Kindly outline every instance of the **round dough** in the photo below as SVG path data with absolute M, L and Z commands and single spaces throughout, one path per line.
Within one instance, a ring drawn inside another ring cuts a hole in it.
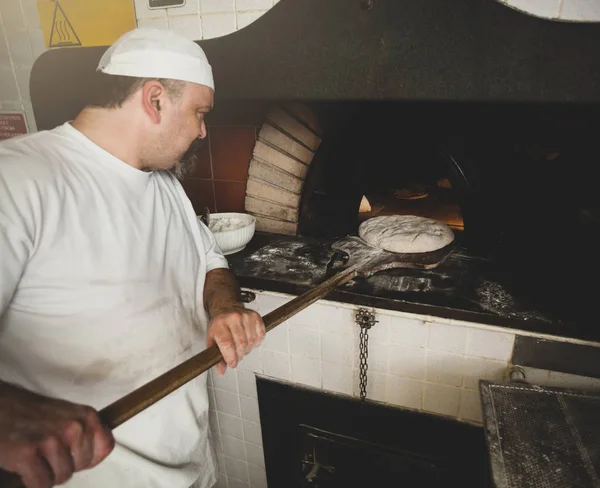
M 422 217 L 409 215 L 394 215 L 390 216 L 382 216 L 369 219 L 362 223 L 359 228 L 359 236 L 369 244 L 385 250 L 400 253 L 419 253 L 435 251 L 444 247 L 454 241 L 454 234 L 451 228 L 439 221 Z

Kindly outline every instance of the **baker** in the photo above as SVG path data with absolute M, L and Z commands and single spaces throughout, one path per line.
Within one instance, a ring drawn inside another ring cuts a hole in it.
M 111 432 L 100 423 L 97 411 L 216 342 L 225 360 L 217 366 L 219 373 L 236 364 L 264 338 L 265 328 L 259 314 L 244 309 L 238 298 L 240 289 L 211 233 L 198 219 L 177 178 L 186 172 L 197 141 L 206 137 L 205 115 L 213 108 L 214 88 L 212 70 L 201 47 L 169 31 L 137 29 L 122 36 L 101 58 L 97 75 L 102 86 L 73 122 L 51 129 L 0 144 L 0 440 L 0 467 L 19 474 L 28 488 L 44 488 L 65 483 L 68 488 L 207 488 L 216 484 L 215 457 L 209 441 L 208 400 L 205 374 L 195 379 Z

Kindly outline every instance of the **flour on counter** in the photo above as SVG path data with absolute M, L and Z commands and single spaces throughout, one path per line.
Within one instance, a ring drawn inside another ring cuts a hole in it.
M 513 296 L 505 290 L 503 286 L 498 283 L 484 280 L 479 285 L 476 291 L 479 298 L 479 305 L 483 310 L 505 316 L 512 317 L 524 320 L 531 320 L 550 321 L 540 313 L 536 311 L 526 312 L 518 310 L 518 307 Z
M 302 242 L 286 241 L 279 241 L 263 247 L 245 259 L 245 271 L 254 276 L 259 276 L 263 278 L 285 279 L 287 281 L 299 284 L 313 285 L 324 278 L 330 255 L 326 248 L 319 249 Z
M 241 219 L 235 217 L 221 218 L 211 219 L 209 223 L 209 228 L 213 233 L 234 230 L 242 228 L 248 224 Z

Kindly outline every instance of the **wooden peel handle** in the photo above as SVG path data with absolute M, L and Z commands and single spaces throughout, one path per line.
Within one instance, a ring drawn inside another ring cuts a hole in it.
M 223 358 L 217 346 L 212 346 L 144 385 L 104 408 L 98 413 L 104 424 L 113 429 L 117 427 L 196 377 L 207 371 Z M 363 264 L 359 264 L 342 271 L 311 290 L 286 303 L 263 317 L 267 332 L 333 291 L 338 286 L 354 278 Z M 15 474 L 0 470 L 0 488 L 24 488 L 20 478 Z

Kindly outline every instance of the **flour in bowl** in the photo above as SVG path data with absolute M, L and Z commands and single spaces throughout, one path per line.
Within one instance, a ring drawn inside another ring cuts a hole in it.
M 209 229 L 214 233 L 234 230 L 242 228 L 249 224 L 246 222 L 239 218 L 233 217 L 225 217 L 223 218 L 211 219 L 209 223 Z

